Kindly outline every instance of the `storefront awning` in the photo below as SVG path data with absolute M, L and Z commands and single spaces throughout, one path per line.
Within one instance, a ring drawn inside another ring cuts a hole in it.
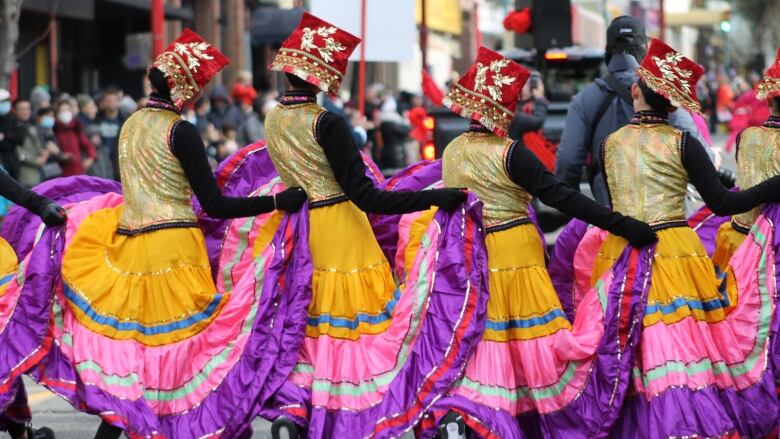
M 302 16 L 303 11 L 301 8 L 283 9 L 265 7 L 261 7 L 254 10 L 251 17 L 250 31 L 253 45 L 279 45 L 295 30 Z

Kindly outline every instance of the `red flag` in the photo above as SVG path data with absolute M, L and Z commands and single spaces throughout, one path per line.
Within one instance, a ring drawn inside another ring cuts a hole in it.
M 444 94 L 427 71 L 423 70 L 422 73 L 422 87 L 423 93 L 436 107 L 441 106 L 444 98 Z

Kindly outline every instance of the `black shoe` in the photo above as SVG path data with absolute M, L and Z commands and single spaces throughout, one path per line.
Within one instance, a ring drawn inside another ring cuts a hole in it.
M 273 439 L 299 439 L 299 429 L 297 425 L 288 418 L 282 417 L 278 417 L 273 423 L 271 429 L 271 434 Z
M 50 428 L 46 427 L 42 427 L 38 429 L 28 428 L 27 433 L 28 439 L 55 439 L 55 434 Z
M 466 427 L 465 422 L 462 416 L 455 412 L 449 411 L 441 421 L 439 425 L 439 432 L 442 439 L 466 439 Z

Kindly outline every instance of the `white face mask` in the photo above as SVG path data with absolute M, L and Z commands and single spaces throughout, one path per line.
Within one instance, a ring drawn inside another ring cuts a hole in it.
M 62 123 L 66 125 L 70 124 L 73 119 L 73 113 L 70 111 L 63 111 L 58 114 L 58 120 Z

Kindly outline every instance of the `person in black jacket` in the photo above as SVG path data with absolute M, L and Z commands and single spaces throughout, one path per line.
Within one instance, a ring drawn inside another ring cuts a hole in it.
M 9 92 L 4 89 L 0 89 L 0 163 L 10 175 L 15 179 L 18 175 L 20 164 L 18 153 L 18 149 L 24 141 L 23 133 L 19 130 L 11 112 L 12 107 Z

